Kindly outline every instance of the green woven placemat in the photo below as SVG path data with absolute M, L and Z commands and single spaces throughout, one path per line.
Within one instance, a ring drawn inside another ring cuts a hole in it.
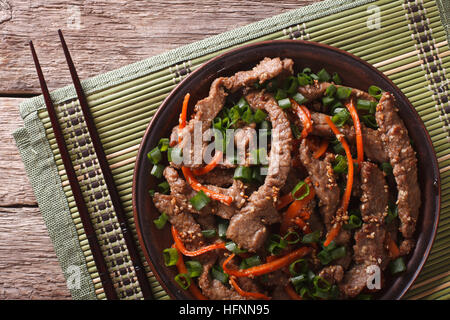
M 84 81 L 83 86 L 126 213 L 129 224 L 137 241 L 131 205 L 132 176 L 138 147 L 150 119 L 167 94 L 187 75 L 209 59 L 231 48 L 257 41 L 275 39 L 300 39 L 321 42 L 349 51 L 372 64 L 387 75 L 407 96 L 422 118 L 431 136 L 440 166 L 442 186 L 442 208 L 437 237 L 429 258 L 419 277 L 405 299 L 450 299 L 450 170 L 450 159 L 448 82 L 446 76 L 450 63 L 448 40 L 450 5 L 447 0 L 389 0 L 371 1 L 327 0 L 212 37 Z M 18 129 L 14 135 L 59 260 L 68 280 L 68 285 L 74 299 L 105 299 L 104 293 L 75 204 L 42 97 L 36 97 L 26 101 L 19 107 L 25 126 Z M 70 86 L 52 92 L 52 98 L 57 109 L 68 145 L 77 151 L 72 158 L 86 199 L 92 209 L 92 218 L 102 250 L 119 297 L 126 299 L 140 299 L 142 295 L 122 234 L 122 230 L 113 212 L 108 211 L 109 197 L 104 187 L 96 184 L 95 177 L 101 175 L 91 143 L 85 133 L 85 128 L 74 88 Z M 169 298 L 145 264 L 153 293 L 158 300 Z M 72 281 L 75 270 L 81 281 Z M 75 154 L 83 154 L 82 162 Z

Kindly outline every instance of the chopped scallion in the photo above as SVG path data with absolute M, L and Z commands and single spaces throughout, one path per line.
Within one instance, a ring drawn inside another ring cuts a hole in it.
M 200 210 L 202 209 L 211 201 L 209 197 L 201 190 L 195 195 L 195 196 L 190 199 L 190 203 L 193 205 L 196 210 Z
M 148 159 L 154 164 L 156 165 L 157 164 L 162 160 L 162 155 L 160 149 L 157 147 L 155 147 L 149 152 L 147 154 Z
M 320 79 L 317 79 L 321 82 L 326 82 L 330 81 L 331 77 L 329 73 L 324 69 L 321 69 L 317 74 L 318 78 Z
M 338 87 L 336 93 L 336 97 L 341 100 L 344 100 L 350 97 L 352 90 L 350 88 L 344 87 Z
M 167 214 L 163 213 L 158 217 L 159 218 L 153 220 L 154 223 L 157 229 L 162 229 L 165 225 L 168 220 L 168 218 Z
M 285 98 L 285 99 L 278 100 L 278 104 L 281 109 L 286 109 L 291 107 L 292 106 L 290 101 L 289 98 Z
M 191 280 L 188 274 L 182 273 L 175 275 L 175 281 L 179 284 L 182 289 L 187 290 L 189 287 L 191 283 Z
M 189 260 L 185 262 L 186 269 L 187 267 L 189 277 L 192 278 L 200 276 L 203 270 L 202 265 L 200 262 L 193 260 Z
M 405 271 L 406 270 L 406 266 L 402 256 L 390 262 L 389 267 L 391 274 L 394 275 Z
M 163 250 L 163 258 L 165 266 L 171 266 L 176 265 L 177 262 L 179 257 L 178 258 L 178 253 L 177 249 L 173 248 L 168 248 Z
M 304 181 L 300 181 L 293 189 L 291 192 L 292 196 L 295 200 L 301 200 L 308 196 L 310 192 L 310 189 L 308 184 Z

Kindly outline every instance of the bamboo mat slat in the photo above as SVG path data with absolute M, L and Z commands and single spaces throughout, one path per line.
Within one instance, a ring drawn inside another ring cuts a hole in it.
M 132 178 L 138 147 L 148 123 L 163 100 L 176 85 L 189 74 L 211 58 L 232 48 L 256 41 L 278 39 L 298 39 L 315 41 L 338 47 L 354 54 L 372 64 L 387 75 L 407 96 L 420 115 L 431 136 L 438 158 L 442 182 L 442 210 L 437 237 L 429 258 L 418 279 L 406 295 L 405 299 L 450 299 L 450 187 L 450 155 L 448 81 L 446 76 L 450 66 L 450 53 L 446 33 L 441 21 L 442 13 L 434 0 L 397 0 L 361 1 L 329 0 L 321 4 L 319 15 L 317 6 L 306 7 L 300 14 L 292 14 L 290 26 L 284 22 L 264 33 L 255 29 L 247 30 L 240 41 L 235 41 L 227 46 L 218 46 L 208 50 L 202 50 L 191 56 L 182 56 L 169 65 L 113 85 L 88 93 L 87 100 L 113 175 L 125 213 L 134 237 L 137 242 L 131 203 Z M 127 256 L 127 250 L 117 222 L 113 216 L 107 217 L 99 216 L 92 210 L 98 237 L 119 296 L 124 299 L 142 299 L 138 281 Z M 97 298 L 106 299 L 80 219 L 46 110 L 41 108 L 38 115 L 50 147 L 80 245 Z M 61 100 L 58 106 L 65 138 L 73 147 L 82 150 L 73 133 L 75 129 L 83 130 L 81 118 L 78 126 L 71 125 L 70 112 L 79 108 L 77 99 L 71 98 Z M 93 170 L 100 174 L 98 164 L 94 156 L 89 168 L 74 155 L 72 159 L 87 202 L 94 207 L 101 206 L 90 191 L 91 177 L 89 173 Z M 142 252 L 140 252 L 155 299 L 168 299 L 167 295 L 159 284 L 146 263 Z M 368 28 L 368 18 L 374 11 L 379 12 L 379 28 Z

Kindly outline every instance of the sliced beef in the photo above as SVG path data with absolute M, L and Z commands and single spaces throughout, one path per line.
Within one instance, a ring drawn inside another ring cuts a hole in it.
M 211 127 L 211 123 L 223 107 L 227 95 L 223 87 L 224 78 L 216 78 L 211 85 L 208 97 L 198 101 L 194 108 L 194 113 L 193 117 L 179 133 L 178 129 L 174 128 L 171 135 L 171 141 L 173 145 L 176 142 L 177 147 L 183 149 L 183 165 L 190 167 L 199 167 L 203 165 L 202 157 L 204 145 L 203 142 L 203 133 Z M 181 138 L 181 142 L 177 143 L 180 138 Z
M 382 270 L 386 267 L 389 260 L 387 251 L 384 245 L 384 241 L 386 236 L 386 231 L 383 225 L 375 223 L 364 223 L 360 230 L 355 233 L 355 245 L 353 246 L 354 252 L 354 260 L 357 264 L 374 265 L 380 266 Z
M 401 223 L 399 228 L 402 234 L 406 238 L 412 238 L 414 233 L 421 203 L 421 197 L 417 174 L 417 160 L 415 152 L 411 145 L 407 130 L 395 107 L 394 97 L 389 93 L 383 93 L 376 111 L 376 120 L 380 130 L 383 143 L 389 157 L 398 190 L 398 197 L 397 201 L 398 207 L 398 213 Z
M 363 222 L 374 223 L 376 222 L 382 224 L 384 223 L 384 217 L 387 213 L 389 196 L 387 183 L 383 173 L 378 167 L 378 166 L 370 162 L 362 162 L 360 171 L 361 175 L 361 187 L 362 193 L 360 199 L 361 203 L 360 207 Z
M 272 126 L 272 145 L 269 157 L 269 165 L 264 184 L 251 194 L 246 205 L 230 220 L 230 224 L 227 230 L 227 237 L 231 239 L 241 247 L 247 248 L 250 251 L 255 251 L 262 246 L 267 237 L 268 231 L 266 224 L 268 223 L 266 213 L 271 212 L 276 213 L 273 209 L 280 189 L 284 184 L 290 169 L 292 142 L 292 135 L 290 126 L 285 114 L 271 95 L 263 92 L 252 92 L 246 95 L 246 99 L 252 108 L 262 108 L 268 113 Z
M 171 195 L 164 195 L 159 193 L 155 193 L 153 200 L 155 206 L 161 213 L 165 213 L 169 216 L 169 221 L 175 228 L 178 232 L 184 244 L 188 250 L 195 250 L 205 245 L 206 241 L 201 233 L 202 229 L 192 215 L 182 210 L 177 204 L 175 197 Z
M 319 272 L 319 276 L 326 280 L 327 281 L 331 284 L 335 284 L 341 282 L 344 276 L 344 269 L 339 265 L 332 265 L 325 267 Z
M 228 187 L 232 185 L 234 181 L 233 177 L 234 175 L 234 171 L 233 169 L 229 169 L 215 168 L 207 174 L 205 175 L 198 176 L 196 177 L 199 182 L 204 185 L 208 184 L 210 185 L 214 185 L 220 187 Z
M 353 266 L 349 271 L 346 272 L 343 280 L 339 285 L 340 290 L 345 296 L 353 298 L 360 294 L 367 286 L 367 281 L 370 275 L 367 272 L 367 266 L 362 264 Z
M 232 92 L 234 92 L 241 88 L 245 87 L 249 87 L 258 82 L 261 84 L 266 81 L 274 78 L 284 73 L 293 74 L 293 61 L 290 59 L 286 59 L 282 60 L 278 57 L 273 59 L 266 57 L 257 65 L 251 70 L 238 72 L 234 75 L 230 77 L 225 80 L 225 87 Z
M 310 177 L 319 201 L 319 209 L 327 230 L 330 230 L 333 224 L 333 219 L 336 213 L 340 200 L 339 187 L 337 186 L 336 179 L 332 166 L 330 157 L 325 157 L 325 159 L 314 159 L 312 150 L 311 150 L 305 140 L 303 140 L 300 147 L 300 159 L 303 165 L 307 170 Z

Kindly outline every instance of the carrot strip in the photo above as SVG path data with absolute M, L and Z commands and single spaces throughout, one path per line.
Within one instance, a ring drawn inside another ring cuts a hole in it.
M 294 199 L 291 193 L 291 191 L 280 198 L 279 199 L 277 203 L 276 208 L 277 210 L 281 210 L 282 209 L 288 205 L 292 202 L 294 201 Z
M 188 103 L 190 98 L 190 94 L 188 93 L 187 93 L 184 98 L 182 107 L 182 111 L 180 115 L 179 124 L 179 129 L 183 129 L 186 125 L 187 117 L 187 113 Z
M 179 118 L 179 122 L 178 139 L 178 143 L 181 143 L 182 141 L 181 135 L 181 131 L 186 125 L 187 117 L 187 113 L 188 103 L 190 98 L 190 94 L 188 93 L 187 93 L 184 98 L 182 107 L 182 111 Z
M 216 152 L 210 163 L 205 166 L 205 167 L 197 169 L 193 169 L 192 172 L 195 175 L 204 175 L 206 174 L 215 168 L 222 159 L 223 155 L 223 152 L 221 151 L 216 151 Z
M 306 234 L 311 233 L 312 231 L 310 228 L 302 218 L 298 217 L 297 217 L 292 221 Z
M 179 256 L 176 265 L 177 268 L 179 273 L 188 274 L 188 271 L 185 265 L 184 261 L 176 244 L 172 245 L 172 247 L 176 249 L 177 249 Z M 203 295 L 197 285 L 191 282 L 191 283 L 188 289 L 196 299 L 201 300 L 208 300 L 208 298 Z
M 290 101 L 293 106 L 293 108 L 302 122 L 303 125 L 303 129 L 301 133 L 301 138 L 306 138 L 308 135 L 312 130 L 312 126 L 311 115 L 309 111 L 305 106 L 301 105 L 298 104 L 295 100 L 291 99 L 290 100 Z
M 390 256 L 392 259 L 396 259 L 400 254 L 400 251 L 397 245 L 393 239 L 389 239 L 388 247 Z
M 355 130 L 356 137 L 357 157 L 358 168 L 360 168 L 360 164 L 364 161 L 364 154 L 363 141 L 361 125 L 357 111 L 354 104 L 354 100 L 352 98 L 349 103 L 346 104 L 346 106 L 349 111 L 353 121 Z
M 345 139 L 343 135 L 334 124 L 329 116 L 325 116 L 325 120 L 342 145 L 345 151 L 347 159 L 348 165 L 348 171 L 346 188 L 343 196 L 341 205 L 336 214 L 337 215 L 344 215 L 347 211 L 349 203 L 353 185 L 354 167 L 353 161 L 350 149 L 348 144 Z M 343 222 L 336 222 L 335 224 L 328 234 L 326 239 L 323 246 L 328 246 L 334 239 L 339 233 L 342 223 Z
M 305 256 L 310 253 L 311 249 L 307 247 L 302 247 L 282 257 L 267 263 L 259 265 L 245 269 L 233 270 L 228 268 L 227 265 L 233 258 L 236 254 L 231 254 L 224 262 L 222 266 L 223 270 L 229 275 L 239 277 L 258 276 L 272 272 L 282 268 L 288 265 L 297 259 Z
M 306 197 L 301 200 L 296 200 L 291 203 L 286 212 L 281 223 L 280 230 L 282 234 L 286 233 L 290 225 L 292 225 L 293 220 L 297 217 L 303 213 L 304 209 L 309 202 L 315 197 L 315 191 L 311 184 L 310 185 L 310 181 L 306 182 L 309 184 L 310 192 Z
M 230 196 L 224 195 L 213 191 L 208 189 L 198 182 L 193 175 L 192 171 L 188 168 L 183 166 L 182 169 L 183 174 L 186 180 L 191 187 L 197 192 L 201 190 L 209 197 L 213 199 L 221 202 L 227 205 L 231 205 L 232 201 L 233 203 L 233 198 Z
M 329 141 L 327 139 L 323 139 L 318 149 L 313 153 L 313 157 L 316 159 L 318 159 L 325 153 L 328 148 L 329 144 Z
M 289 285 L 285 286 L 285 291 L 289 296 L 292 300 L 303 300 L 303 298 L 295 292 L 295 291 L 291 285 L 292 284 L 287 284 Z
M 225 243 L 223 242 L 215 243 L 204 247 L 194 251 L 189 251 L 184 245 L 177 231 L 173 225 L 172 224 L 171 229 L 172 235 L 178 250 L 181 251 L 182 254 L 186 256 L 191 256 L 189 257 L 201 255 L 207 252 L 218 249 L 225 249 Z
M 251 297 L 257 299 L 268 300 L 272 299 L 271 298 L 261 293 L 255 292 L 250 292 L 242 290 L 237 283 L 233 277 L 230 277 L 230 282 L 231 284 L 238 293 L 242 296 L 247 297 Z

